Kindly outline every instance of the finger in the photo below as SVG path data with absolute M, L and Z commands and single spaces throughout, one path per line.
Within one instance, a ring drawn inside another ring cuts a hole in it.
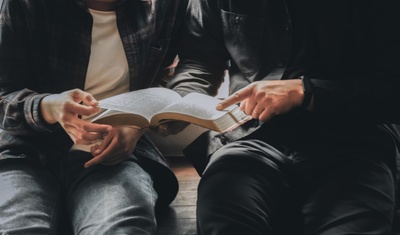
M 98 155 L 85 163 L 84 166 L 86 168 L 88 168 L 101 163 L 106 157 L 106 156 L 103 152 L 103 154 Z
M 250 115 L 255 119 L 259 119 L 260 115 L 264 112 L 265 109 L 261 104 L 257 103 L 257 105 L 249 112 L 249 116 Z
M 105 134 L 106 133 L 100 132 L 83 132 L 81 135 L 81 139 L 87 141 L 93 141 L 102 140 L 104 138 Z
M 263 111 L 258 111 L 255 109 L 254 109 L 251 114 L 251 116 L 255 119 L 259 119 L 259 117 L 262 112 Z
M 82 127 L 84 131 L 88 132 L 92 132 L 107 133 L 111 132 L 113 127 L 110 125 L 103 124 L 91 123 L 90 123 L 83 120 L 79 120 L 81 121 L 85 122 L 84 123 Z
M 244 111 L 245 111 L 246 114 L 251 115 L 254 117 L 252 118 L 257 118 L 252 115 L 257 113 L 253 112 L 255 111 L 255 106 L 256 108 L 257 103 L 252 102 L 249 100 L 247 100 L 246 106 Z M 258 115 L 257 116 L 258 118 Z
M 93 157 L 97 156 L 98 155 L 102 152 L 102 149 L 101 149 L 99 144 L 98 144 L 91 146 L 90 151 Z
M 70 128 L 66 129 L 68 134 L 72 137 L 71 138 L 75 144 L 89 145 L 97 143 L 100 138 L 83 137 L 83 133 L 75 128 Z
M 108 125 L 94 123 L 90 123 L 84 120 L 80 119 L 76 117 L 71 118 L 73 119 L 64 120 L 63 122 L 63 126 L 66 131 L 73 131 L 77 133 L 75 134 L 81 133 L 81 134 L 89 132 L 107 133 L 112 131 L 112 126 Z
M 74 137 L 74 143 L 88 145 L 97 143 L 98 141 L 103 139 L 111 130 L 107 127 L 99 127 L 97 130 L 96 128 L 84 127 L 84 129 L 83 129 L 79 127 L 81 126 L 77 125 L 64 124 L 64 128 L 68 133 Z
M 240 109 L 246 113 L 247 115 L 251 115 L 254 119 L 254 114 L 255 114 L 254 112 L 255 108 L 254 106 L 249 99 L 242 101 L 240 105 Z
M 82 101 L 85 104 L 89 106 L 95 107 L 99 107 L 99 103 L 91 94 L 87 94 Z
M 109 147 L 107 148 L 99 154 L 97 155 L 93 158 L 85 163 L 84 166 L 85 168 L 89 168 L 90 167 L 101 163 L 105 161 L 109 155 L 111 151 L 111 147 Z
M 245 100 L 241 102 L 240 105 L 240 110 L 243 111 L 246 109 L 247 104 L 248 100 Z
M 216 109 L 218 110 L 222 110 L 232 105 L 242 101 L 248 98 L 248 97 L 252 92 L 252 87 L 250 86 L 248 86 L 236 92 L 230 96 L 226 98 L 221 102 L 217 105 Z
M 98 113 L 101 109 L 97 106 L 87 106 L 79 103 L 73 102 L 68 103 L 66 106 L 67 111 L 71 113 L 80 115 L 85 116 L 89 116 Z
M 74 141 L 75 144 L 86 145 L 91 145 L 97 143 L 97 140 L 87 140 L 76 138 Z
M 72 95 L 74 99 L 74 100 L 78 101 L 78 103 L 82 102 L 87 105 L 93 107 L 97 107 L 99 106 L 99 102 L 93 97 L 93 95 L 87 92 L 83 91 L 79 89 L 74 89 Z
M 259 115 L 258 119 L 263 122 L 269 121 L 274 116 L 272 112 L 271 112 L 266 109 Z
M 111 145 L 114 138 L 115 137 L 111 134 L 107 134 L 99 145 L 98 144 L 95 150 L 92 154 L 94 155 L 92 156 L 98 155 L 108 148 L 113 146 L 111 146 Z
M 100 153 L 90 160 L 83 165 L 85 166 L 83 167 L 88 168 L 95 165 L 102 164 L 109 161 L 112 161 L 110 157 L 113 149 L 113 145 L 115 144 L 115 141 L 112 141 L 110 145 L 109 145 L 104 149 L 101 148 L 103 147 L 98 147 L 100 148 L 94 151 L 99 151 L 99 149 L 101 153 Z M 111 157 L 114 158 L 115 156 Z

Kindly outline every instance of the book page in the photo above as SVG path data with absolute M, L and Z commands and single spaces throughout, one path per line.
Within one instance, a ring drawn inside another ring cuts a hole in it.
M 150 120 L 154 113 L 156 113 L 173 102 L 182 98 L 180 95 L 172 90 L 165 88 L 161 88 L 157 87 L 155 88 L 150 88 L 128 92 L 101 100 L 99 102 L 100 107 L 103 109 L 113 110 L 116 111 L 130 113 L 134 113 L 144 117 L 149 120 Z M 108 112 L 110 115 L 116 112 Z
M 92 122 L 97 123 L 107 124 L 115 126 L 125 125 L 134 126 L 141 128 L 145 128 L 149 127 L 150 124 L 148 119 L 142 116 L 130 113 L 123 112 L 112 110 L 105 110 L 105 111 L 93 119 L 92 118 Z
M 197 93 L 190 93 L 184 97 L 178 102 L 176 102 L 164 108 L 160 113 L 178 113 L 196 117 L 202 119 L 209 120 L 213 120 L 217 119 L 225 114 L 229 111 L 233 109 L 235 106 L 228 107 L 226 110 L 220 111 L 216 110 L 216 105 L 222 101 L 220 99 L 203 94 Z

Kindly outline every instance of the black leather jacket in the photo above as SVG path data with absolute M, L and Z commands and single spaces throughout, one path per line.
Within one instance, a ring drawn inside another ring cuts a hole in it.
M 176 77 L 169 85 L 183 94 L 192 91 L 215 94 L 220 84 L 225 69 L 229 68 L 230 80 L 230 91 L 233 92 L 255 81 L 293 78 L 302 75 L 311 77 L 314 88 L 314 112 L 310 114 L 315 121 L 326 125 L 351 126 L 357 125 L 361 129 L 371 129 L 371 133 L 382 131 L 393 140 L 392 147 L 399 143 L 397 131 L 387 123 L 400 123 L 400 72 L 398 68 L 400 61 L 400 16 L 397 11 L 400 7 L 400 2 L 395 0 L 368 1 L 348 0 L 328 1 L 307 1 L 310 8 L 307 14 L 312 14 L 310 22 L 312 26 L 310 41 L 316 53 L 309 62 L 286 78 L 285 73 L 290 66 L 297 66 L 293 63 L 296 41 L 296 24 L 288 7 L 290 1 L 278 0 L 200 0 L 191 2 L 192 17 L 188 20 L 187 35 L 188 41 L 180 55 L 181 63 Z M 203 136 L 209 147 L 206 154 L 210 154 L 224 144 L 247 135 L 258 128 L 258 123 L 250 123 L 230 133 L 222 134 L 208 133 Z M 198 143 L 194 143 L 193 151 L 187 150 L 192 154 L 196 153 Z M 312 63 L 318 63 L 317 70 Z

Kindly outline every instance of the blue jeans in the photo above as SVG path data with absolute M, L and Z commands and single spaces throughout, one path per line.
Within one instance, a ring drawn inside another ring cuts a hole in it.
M 0 162 L 0 234 L 61 234 L 65 229 L 64 224 L 75 234 L 156 234 L 155 206 L 157 195 L 153 187 L 151 176 L 140 167 L 136 161 L 130 160 L 111 166 L 97 166 L 87 169 L 83 168 L 83 163 L 90 159 L 90 154 L 79 151 L 71 151 L 67 156 L 49 158 L 44 165 L 33 164 L 23 159 Z

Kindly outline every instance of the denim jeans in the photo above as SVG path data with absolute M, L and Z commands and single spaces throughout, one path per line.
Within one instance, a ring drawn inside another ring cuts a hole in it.
M 135 160 L 129 160 L 113 166 L 106 166 L 100 165 L 85 169 L 82 165 L 91 157 L 88 153 L 77 151 L 71 151 L 67 156 L 48 158 L 44 165 L 34 164 L 22 159 L 0 162 L 0 234 L 107 234 L 155 234 L 156 229 L 155 210 L 154 210 L 157 197 L 150 175 L 141 168 Z

